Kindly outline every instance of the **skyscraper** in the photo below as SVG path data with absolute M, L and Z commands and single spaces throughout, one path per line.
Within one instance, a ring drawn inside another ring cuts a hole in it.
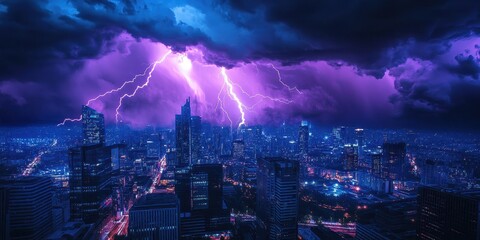
M 197 116 L 192 116 L 191 119 L 190 125 L 191 131 L 190 129 L 191 135 L 191 153 L 192 163 L 200 164 L 201 160 L 201 135 L 202 131 L 201 128 L 202 126 L 201 121 L 201 117 Z
M 260 239 L 297 239 L 298 227 L 297 223 L 298 219 L 298 210 L 299 202 L 298 198 L 299 184 L 299 165 L 298 161 L 289 160 L 281 158 L 258 158 L 257 183 L 257 218 L 259 225 L 257 236 Z
M 191 116 L 190 107 L 190 99 L 188 98 L 185 104 L 181 108 L 181 114 L 175 116 L 175 122 L 176 144 L 176 150 L 178 165 L 181 166 L 189 166 L 191 163 L 191 146 L 190 123 Z
M 356 128 L 358 129 L 355 129 L 355 133 L 356 141 L 357 143 L 360 148 L 364 146 L 364 130 L 360 128 Z
M 237 160 L 243 160 L 245 157 L 245 142 L 242 140 L 238 139 L 233 141 L 233 158 Z
M 480 224 L 479 220 L 480 208 L 480 191 L 476 190 L 464 191 L 434 187 L 428 187 L 427 186 L 419 188 L 417 219 L 418 224 L 417 233 L 417 238 L 422 240 L 433 239 L 439 240 L 456 239 L 480 239 Z
M 69 181 L 70 189 L 70 198 L 71 216 L 73 220 L 82 220 L 86 223 L 99 223 L 109 214 L 111 205 L 107 200 L 111 195 L 110 180 L 112 171 L 110 149 L 105 147 L 101 144 L 96 145 L 82 146 L 69 149 L 70 167 L 70 177 Z
M 182 167 L 188 166 L 201 160 L 201 118 L 197 116 L 191 116 L 190 103 L 190 98 L 188 98 L 185 104 L 181 108 L 181 114 L 177 114 L 175 118 L 176 147 L 176 150 L 178 165 Z
M 382 157 L 382 156 L 381 152 L 372 152 L 370 156 L 371 156 L 371 171 L 373 175 L 378 177 L 382 177 L 383 170 Z
M 0 218 L 0 239 L 43 239 L 47 237 L 53 229 L 52 208 L 52 198 L 53 194 L 52 183 L 52 179 L 48 177 L 39 177 L 30 176 L 26 177 L 0 179 Z
M 129 216 L 128 235 L 129 239 L 150 239 L 175 240 L 179 239 L 179 202 L 176 196 L 172 194 L 162 193 L 153 193 L 145 195 L 137 201 L 129 211 Z
M 384 169 L 383 171 L 387 178 L 394 180 L 400 180 L 403 176 L 406 163 L 406 145 L 403 141 L 398 143 L 383 143 L 383 165 Z
M 82 119 L 83 141 L 83 145 L 100 144 L 105 144 L 105 130 L 104 115 L 91 108 L 87 106 L 82 106 Z
M 343 144 L 345 144 L 349 143 L 347 131 L 347 128 L 345 126 L 341 126 L 339 131 L 341 140 Z
M 308 123 L 304 121 L 302 121 L 302 123 L 300 127 L 299 128 L 299 135 L 298 139 L 299 153 L 303 155 L 308 153 L 309 135 L 309 130 Z
M 229 222 L 228 210 L 223 206 L 223 168 L 221 164 L 201 164 L 197 165 L 193 165 L 191 169 L 188 173 L 182 173 L 178 186 L 175 190 L 179 198 L 181 206 L 181 236 L 188 237 L 199 236 L 208 232 L 219 232 L 227 230 Z
M 353 171 L 357 170 L 358 166 L 358 145 L 356 144 L 347 144 L 344 146 L 343 163 L 344 170 L 349 171 Z

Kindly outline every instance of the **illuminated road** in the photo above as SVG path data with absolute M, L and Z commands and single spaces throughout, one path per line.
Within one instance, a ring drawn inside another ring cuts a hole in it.
M 49 150 L 43 150 L 45 151 L 40 151 L 38 155 L 33 158 L 32 162 L 29 163 L 26 168 L 23 172 L 22 175 L 24 176 L 28 176 L 33 172 L 35 168 L 40 162 L 43 155 L 49 152 Z M 57 139 L 54 139 L 54 140 L 51 146 L 52 147 L 57 145 Z
M 126 236 L 128 231 L 128 226 L 129 218 L 128 211 L 119 221 L 115 221 L 113 216 L 109 219 L 107 224 L 102 228 L 101 233 L 101 240 L 113 240 L 117 236 Z M 154 168 L 153 181 L 151 186 L 149 189 L 149 193 L 152 193 L 155 189 L 160 183 L 163 172 L 166 166 L 166 154 L 158 161 L 158 168 Z

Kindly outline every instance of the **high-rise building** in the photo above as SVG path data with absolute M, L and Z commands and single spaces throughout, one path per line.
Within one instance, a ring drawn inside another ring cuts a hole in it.
M 371 160 L 371 172 L 374 176 L 378 177 L 382 177 L 383 169 L 382 159 L 382 155 L 381 152 L 374 152 L 370 154 Z
M 179 176 L 175 191 L 179 197 L 181 208 L 181 236 L 188 237 L 200 236 L 206 233 L 220 232 L 228 229 L 229 223 L 229 211 L 224 207 L 223 200 L 223 168 L 221 164 L 201 164 L 199 165 L 193 165 L 189 172 L 182 172 Z
M 299 129 L 298 145 L 300 154 L 306 154 L 308 153 L 309 135 L 309 130 L 308 123 L 302 121 L 302 123 Z
M 217 156 L 226 155 L 230 155 L 232 151 L 232 136 L 230 127 L 219 127 L 217 126 L 213 128 L 213 140 L 215 148 L 215 155 Z
M 190 101 L 189 97 L 181 108 L 181 114 L 177 114 L 175 118 L 176 150 L 178 166 L 183 167 L 192 165 L 192 164 L 201 162 L 201 118 L 198 116 L 191 116 Z
M 297 239 L 298 227 L 298 212 L 299 202 L 298 198 L 299 184 L 299 162 L 282 158 L 259 158 L 257 162 L 258 166 L 257 175 L 257 219 L 259 224 L 257 236 L 260 239 Z
M 392 180 L 401 180 L 404 176 L 406 164 L 406 145 L 403 141 L 399 143 L 383 143 L 383 165 L 384 169 L 383 171 L 386 177 Z
M 69 181 L 70 189 L 70 198 L 71 216 L 73 220 L 82 220 L 86 223 L 100 223 L 110 212 L 111 203 L 108 201 L 111 194 L 110 180 L 112 171 L 110 149 L 105 147 L 101 144 L 96 145 L 82 146 L 69 149 L 70 167 L 70 177 Z
M 480 191 L 476 190 L 464 191 L 458 190 L 424 186 L 419 188 L 417 218 L 417 239 L 426 240 L 434 239 L 438 240 L 457 239 L 480 239 Z
M 355 128 L 355 133 L 356 141 L 358 145 L 360 148 L 364 146 L 364 129 L 358 128 L 356 130 Z
M 245 157 L 245 142 L 242 140 L 238 139 L 233 141 L 233 158 L 237 160 L 246 158 Z
M 348 135 L 347 130 L 348 129 L 344 126 L 341 126 L 339 130 L 340 137 L 343 144 L 345 144 L 349 143 Z
M 129 212 L 129 216 L 128 235 L 129 239 L 150 239 L 175 240 L 179 239 L 179 202 L 176 196 L 172 194 L 162 193 L 152 193 L 142 196 L 133 206 Z
M 358 166 L 358 145 L 356 144 L 346 144 L 345 146 L 344 144 L 343 162 L 343 166 L 344 170 L 349 171 L 353 171 L 357 170 Z
M 157 134 L 151 134 L 148 138 L 146 142 L 146 149 L 147 151 L 146 156 L 147 158 L 151 158 L 157 160 L 161 155 L 161 147 L 160 136 Z
M 105 130 L 104 115 L 91 108 L 87 106 L 82 106 L 82 120 L 83 142 L 84 145 L 101 144 L 105 144 Z
M 52 179 L 48 177 L 44 177 L 28 176 L 29 177 L 10 178 L 0 179 L 0 239 L 44 239 L 53 231 L 52 206 L 52 198 L 53 194 L 52 183 Z
M 181 114 L 175 116 L 175 122 L 176 144 L 176 150 L 178 165 L 183 167 L 184 166 L 189 166 L 191 163 L 191 135 L 190 131 L 191 131 L 190 125 L 191 121 L 190 98 L 188 98 L 185 104 L 181 108 Z
M 112 170 L 119 170 L 124 173 L 126 167 L 127 155 L 127 148 L 125 144 L 115 144 L 110 146 L 109 146 L 111 150 L 111 156 Z
M 201 163 L 201 146 L 202 148 L 201 141 L 201 135 L 202 131 L 201 130 L 202 126 L 201 121 L 201 117 L 197 116 L 192 116 L 190 125 L 191 131 L 190 129 L 191 135 L 191 153 L 192 163 L 198 164 Z

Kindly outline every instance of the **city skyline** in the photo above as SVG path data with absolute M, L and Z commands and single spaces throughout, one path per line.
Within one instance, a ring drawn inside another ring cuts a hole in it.
M 240 0 L 168 1 L 146 0 L 0 0 L 0 204 L 0 240 L 92 240 L 322 240 L 424 240 L 480 240 L 480 9 L 480 0 L 353 0 L 339 1 L 317 0 L 286 0 L 266 1 Z

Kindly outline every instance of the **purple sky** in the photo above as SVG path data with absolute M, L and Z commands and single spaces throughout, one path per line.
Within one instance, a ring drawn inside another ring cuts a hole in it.
M 330 5 L 312 6 L 314 13 L 285 2 L 254 7 L 257 3 L 241 4 L 235 1 L 211 4 L 188 4 L 182 1 L 166 4 L 143 1 L 145 8 L 138 2 L 110 3 L 106 1 L 70 2 L 59 4 L 52 0 L 42 7 L 33 1 L 8 1 L 0 5 L 0 32 L 9 36 L 0 42 L 0 58 L 0 125 L 18 125 L 44 123 L 60 123 L 65 117 L 74 118 L 80 114 L 80 106 L 89 100 L 109 90 L 117 88 L 140 73 L 170 50 L 174 50 L 152 73 L 149 85 L 139 90 L 134 97 L 125 98 L 119 112 L 119 119 L 123 122 L 139 127 L 149 124 L 172 126 L 174 117 L 187 97 L 191 97 L 193 113 L 212 123 L 237 126 L 241 119 L 241 113 L 226 84 L 220 70 L 224 67 L 244 112 L 247 125 L 295 122 L 305 119 L 320 125 L 345 125 L 372 127 L 439 127 L 479 129 L 477 122 L 480 115 L 480 38 L 476 32 L 480 23 L 478 11 L 456 13 L 475 3 L 466 1 L 452 7 L 449 1 L 426 6 L 418 5 L 407 15 L 408 5 L 397 6 L 397 12 L 390 12 L 399 19 L 365 19 L 356 21 L 345 19 L 345 14 L 352 14 L 351 18 L 363 17 L 362 7 L 369 11 L 394 10 L 380 2 L 372 1 L 372 6 L 356 6 L 346 12 Z M 90 106 L 104 113 L 109 123 L 115 123 L 115 111 L 122 95 L 132 93 L 136 87 L 145 83 L 148 77 L 142 76 L 121 90 L 92 102 Z M 300 23 L 305 14 L 326 13 L 325 7 L 338 11 L 322 19 L 311 19 L 313 26 Z M 445 13 L 450 22 L 431 17 L 412 22 L 410 15 L 428 13 Z M 287 8 L 299 12 L 298 19 L 283 10 Z M 323 22 L 329 20 L 333 26 L 351 28 L 338 30 Z

